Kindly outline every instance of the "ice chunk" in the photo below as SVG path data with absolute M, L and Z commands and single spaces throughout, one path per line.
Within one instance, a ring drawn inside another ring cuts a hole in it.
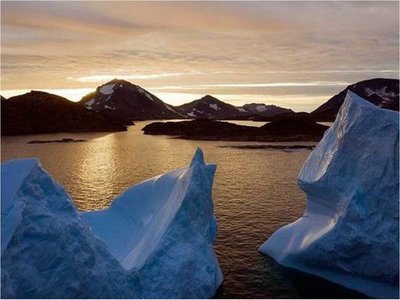
M 201 150 L 197 150 L 190 167 L 169 172 L 132 187 L 115 200 L 109 208 L 101 211 L 78 213 L 66 192 L 46 173 L 35 159 L 10 161 L 2 165 L 1 171 L 2 189 L 2 234 L 1 238 L 2 246 L 2 296 L 8 298 L 201 298 L 212 297 L 222 281 L 222 275 L 213 248 L 217 228 L 211 195 L 215 165 L 205 165 Z
M 109 253 L 103 242 L 94 237 L 89 228 L 78 214 L 71 200 L 62 187 L 55 182 L 41 167 L 36 159 L 13 160 L 2 165 L 1 170 L 2 188 L 1 192 L 2 208 L 2 238 L 1 290 L 3 298 L 112 298 L 119 295 L 137 298 L 139 294 L 137 289 L 124 290 L 130 281 L 135 285 L 138 281 L 134 272 L 130 273 L 129 280 L 125 271 Z
M 110 208 L 102 211 L 82 213 L 84 217 L 90 225 L 94 233 L 105 241 L 110 251 L 120 262 L 126 270 L 138 269 L 140 278 L 146 298 L 200 298 L 213 296 L 222 281 L 222 274 L 212 247 L 216 236 L 216 223 L 213 213 L 213 206 L 211 196 L 212 183 L 215 171 L 215 165 L 206 165 L 203 160 L 202 152 L 198 149 L 189 168 L 176 170 L 146 181 L 129 189 L 114 201 Z
M 261 246 L 260 251 L 269 255 L 283 265 L 316 275 L 373 297 L 384 298 L 397 298 L 399 294 L 399 134 L 399 116 L 397 112 L 379 108 L 349 91 L 335 122 L 304 164 L 298 179 L 299 185 L 307 195 L 307 207 L 303 216 L 295 222 L 278 230 Z

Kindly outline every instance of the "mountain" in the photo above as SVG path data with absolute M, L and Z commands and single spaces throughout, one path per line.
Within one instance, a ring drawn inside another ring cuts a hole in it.
M 223 119 L 227 119 L 239 116 L 243 116 L 248 115 L 248 112 L 245 110 L 226 103 L 210 95 L 206 95 L 200 99 L 175 107 L 182 113 L 191 118 Z
M 100 132 L 123 131 L 127 129 L 118 120 L 87 110 L 79 104 L 70 101 L 65 98 L 55 95 L 39 91 L 32 91 L 25 94 L 1 100 L 1 135 L 7 135 L 30 134 L 63 132 Z
M 347 91 L 350 90 L 366 100 L 380 107 L 392 110 L 399 111 L 399 80 L 397 79 L 374 78 L 356 83 L 348 86 L 338 94 L 329 99 L 329 100 L 311 113 L 313 118 L 318 121 L 334 121 L 339 110 L 344 101 Z
M 207 95 L 199 99 L 175 108 L 190 118 L 203 119 L 209 119 L 226 120 L 230 119 L 241 120 L 263 120 L 266 118 L 275 116 L 286 113 L 293 113 L 292 110 L 283 108 L 273 105 L 268 105 L 261 103 L 257 103 L 245 104 L 244 106 L 238 107 L 232 105 L 224 102 L 210 95 Z
M 79 103 L 83 105 L 89 110 L 100 112 L 112 116 L 117 116 L 123 120 L 126 125 L 130 125 L 132 121 L 137 120 L 166 119 L 179 119 L 186 118 L 184 114 L 182 114 L 175 110 L 173 106 L 166 104 L 154 95 L 139 86 L 138 86 L 124 80 L 115 79 L 107 83 L 98 87 L 95 92 L 89 94 L 83 97 Z
M 286 113 L 293 113 L 294 111 L 290 109 L 288 109 L 273 105 L 267 105 L 263 103 L 249 103 L 251 104 L 246 104 L 241 107 L 241 108 L 250 113 L 264 117 L 270 117 Z

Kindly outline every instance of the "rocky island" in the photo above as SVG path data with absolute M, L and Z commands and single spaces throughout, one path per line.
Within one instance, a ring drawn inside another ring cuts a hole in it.
M 161 135 L 169 135 L 184 139 L 203 140 L 244 141 L 288 142 L 289 141 L 319 141 L 328 127 L 317 123 L 311 119 L 308 114 L 296 113 L 283 116 L 270 123 L 268 123 L 260 127 L 246 126 L 206 119 L 199 119 L 191 121 L 173 122 L 155 122 L 147 125 L 143 128 L 144 134 Z

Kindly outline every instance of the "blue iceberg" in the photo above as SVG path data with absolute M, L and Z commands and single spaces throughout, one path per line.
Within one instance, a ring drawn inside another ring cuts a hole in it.
M 383 109 L 372 104 L 353 93 L 348 91 L 346 99 L 334 123 L 305 163 L 298 177 L 298 184 L 307 195 L 307 206 L 304 215 L 293 223 L 279 229 L 259 248 L 261 252 L 270 256 L 282 265 L 316 275 L 372 297 L 383 298 L 398 298 L 399 294 L 399 113 Z
M 216 166 L 204 164 L 202 151 L 198 149 L 189 167 L 169 172 L 148 180 L 129 189 L 116 199 L 108 209 L 82 213 L 77 211 L 71 199 L 62 187 L 52 179 L 36 159 L 15 160 L 4 163 L 1 168 L 2 191 L 1 224 L 1 264 L 2 298 L 208 298 L 213 296 L 223 279 L 213 248 L 217 230 L 211 195 L 213 180 Z

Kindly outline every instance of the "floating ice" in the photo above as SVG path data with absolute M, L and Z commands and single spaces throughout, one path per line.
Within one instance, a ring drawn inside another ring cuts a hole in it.
M 189 168 L 173 171 L 149 180 L 129 189 L 112 203 L 111 207 L 102 211 L 82 213 L 84 217 L 90 225 L 94 233 L 105 241 L 110 251 L 119 261 L 126 270 L 138 269 L 140 278 L 146 297 L 155 298 L 201 298 L 213 296 L 222 281 L 222 274 L 212 247 L 216 236 L 216 223 L 213 213 L 213 207 L 211 195 L 212 184 L 215 171 L 215 165 L 204 165 L 202 151 L 198 149 Z
M 15 160 L 3 164 L 1 169 L 2 195 L 2 241 L 1 289 L 3 298 L 212 298 L 222 281 L 222 275 L 213 248 L 217 227 L 213 211 L 211 192 L 216 165 L 206 165 L 203 160 L 202 151 L 197 150 L 190 167 L 169 172 L 132 187 L 115 200 L 109 208 L 101 211 L 78 213 L 65 190 L 51 178 L 35 159 Z
M 309 157 L 299 175 L 298 181 L 300 186 L 307 194 L 307 207 L 303 216 L 295 222 L 279 229 L 261 246 L 260 251 L 269 255 L 283 265 L 316 275 L 373 297 L 384 298 L 397 298 L 399 293 L 399 117 L 397 112 L 381 109 L 349 91 L 335 122 Z
M 62 187 L 55 182 L 42 168 L 36 159 L 13 160 L 1 165 L 1 171 L 1 234 L 2 253 L 1 258 L 1 290 L 2 298 L 111 298 L 115 295 L 125 295 L 136 298 L 139 294 L 137 289 L 125 290 L 128 284 L 126 272 L 119 265 L 117 260 L 111 256 L 103 243 L 93 236 L 89 228 L 78 214 L 71 200 Z M 133 271 L 130 277 L 133 287 L 139 283 Z

